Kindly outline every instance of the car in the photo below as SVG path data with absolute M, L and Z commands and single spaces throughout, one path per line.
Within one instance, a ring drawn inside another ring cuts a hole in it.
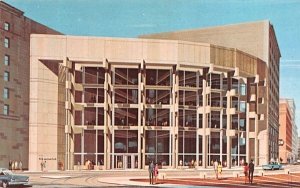
M 4 188 L 5 188 L 9 186 L 18 185 L 24 185 L 22 186 L 30 185 L 29 182 L 29 178 L 28 176 L 15 174 L 11 171 L 5 168 L 0 168 L 0 185 Z
M 265 170 L 276 170 L 277 169 L 278 170 L 283 169 L 282 165 L 276 162 L 272 162 L 266 165 L 262 165 L 262 169 Z

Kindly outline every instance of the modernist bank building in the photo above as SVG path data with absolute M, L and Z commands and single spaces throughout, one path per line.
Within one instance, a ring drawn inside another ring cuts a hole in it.
M 227 168 L 241 165 L 241 161 L 254 160 L 257 166 L 266 163 L 272 158 L 278 158 L 278 104 L 279 64 L 280 54 L 273 27 L 268 21 L 257 22 L 202 29 L 147 35 L 136 39 L 91 37 L 35 34 L 31 36 L 30 79 L 29 170 L 39 170 L 41 161 L 47 161 L 47 169 L 58 169 L 58 163 L 63 163 L 66 169 L 83 169 L 87 159 L 95 164 L 94 168 L 109 169 L 145 169 L 151 160 L 158 163 L 164 168 L 178 168 L 182 161 L 182 166 L 190 166 L 192 161 L 197 168 L 206 168 L 212 165 L 212 161 L 219 160 Z

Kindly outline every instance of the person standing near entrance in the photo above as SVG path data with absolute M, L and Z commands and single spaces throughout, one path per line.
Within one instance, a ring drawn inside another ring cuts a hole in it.
M 216 159 L 215 162 L 213 164 L 214 169 L 215 173 L 216 179 L 218 179 L 218 162 Z
M 253 183 L 253 178 L 254 168 L 254 164 L 252 159 L 251 162 L 249 164 L 249 183 L 253 184 L 251 183 Z
M 10 159 L 9 164 L 9 170 L 12 170 L 12 161 Z
M 149 164 L 149 170 L 148 168 L 149 174 L 150 184 L 154 184 L 153 179 L 154 165 L 153 161 L 152 160 Z
M 159 183 L 157 181 L 157 177 L 159 172 L 158 171 L 158 165 L 157 162 L 154 168 L 154 172 L 155 182 L 155 184 Z
M 222 171 L 222 166 L 221 162 L 218 162 L 217 170 L 218 172 L 217 178 L 218 176 L 217 180 L 218 179 L 221 177 Z

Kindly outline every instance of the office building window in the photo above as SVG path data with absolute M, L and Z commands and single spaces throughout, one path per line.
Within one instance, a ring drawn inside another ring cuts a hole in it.
M 5 55 L 4 58 L 4 65 L 9 66 L 10 64 L 10 56 L 9 55 Z
M 4 46 L 5 48 L 9 48 L 10 46 L 10 39 L 7 37 L 5 37 L 4 40 Z
M 9 31 L 10 29 L 10 24 L 7 22 L 5 22 L 4 25 L 4 30 Z
M 4 99 L 8 99 L 9 97 L 9 88 L 4 88 L 3 93 L 3 97 Z
M 3 111 L 4 116 L 5 115 L 9 115 L 9 106 L 10 105 L 4 104 Z
M 9 81 L 10 79 L 10 73 L 7 71 L 5 71 L 4 74 L 4 79 L 5 81 Z

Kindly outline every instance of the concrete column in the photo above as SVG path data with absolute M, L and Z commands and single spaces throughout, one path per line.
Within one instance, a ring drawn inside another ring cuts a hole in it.
M 246 162 L 250 162 L 251 158 L 250 160 L 250 147 L 249 149 L 250 144 L 250 140 L 249 135 L 250 127 L 249 123 L 250 125 L 249 116 L 249 110 L 250 106 L 248 102 L 247 104 L 246 111 Z
M 206 130 L 207 126 L 206 109 L 206 102 L 207 104 L 206 95 L 206 79 L 203 79 L 202 86 L 203 84 L 203 99 L 202 97 L 203 101 L 203 113 L 202 120 L 203 128 L 202 145 L 203 152 L 202 157 L 202 166 L 203 168 L 207 168 L 207 160 L 208 154 L 207 141 Z M 203 76 L 206 76 L 206 74 L 203 74 Z
M 171 128 L 174 131 L 171 131 L 173 135 L 172 138 L 172 168 L 176 168 L 178 165 L 178 109 L 179 99 L 178 94 L 179 78 L 176 67 L 173 67 L 173 75 L 172 73 L 173 81 L 173 91 L 175 91 L 171 94 L 173 94 L 173 115 L 172 120 L 173 124 Z
M 231 124 L 231 116 L 229 112 L 230 111 L 231 103 L 231 98 L 230 93 L 228 90 L 226 95 L 227 97 L 227 106 L 226 110 L 227 116 L 227 127 L 226 129 L 228 133 L 231 128 L 230 126 Z M 227 137 L 227 167 L 230 168 L 231 168 L 231 137 L 227 134 L 226 133 Z
M 138 104 L 142 104 L 143 105 L 139 105 L 138 117 L 138 169 L 142 169 L 143 165 L 142 164 L 142 158 L 143 152 L 142 148 L 143 142 L 141 142 L 141 138 L 145 137 L 144 136 L 144 129 L 145 121 L 144 117 L 145 112 L 143 106 L 145 101 L 144 98 L 145 95 L 143 94 L 145 93 L 144 88 L 142 84 L 142 78 L 144 78 L 144 76 L 142 73 L 144 70 L 144 62 L 145 61 L 141 62 L 139 71 L 138 76 L 138 94 L 139 92 L 138 99 Z M 143 124 L 140 123 L 144 122 L 143 123 Z M 142 120 L 144 121 L 141 121 Z

